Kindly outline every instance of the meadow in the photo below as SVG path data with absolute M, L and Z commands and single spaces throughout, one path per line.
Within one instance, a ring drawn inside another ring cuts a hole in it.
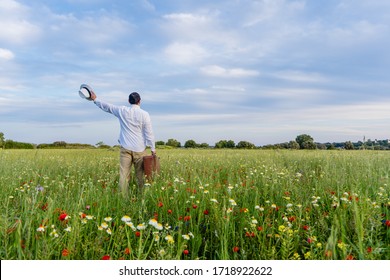
M 1 239 L 0 256 L 2 260 L 96 260 L 100 259 L 149 260 L 193 259 L 210 260 L 351 260 L 390 260 L 390 153 L 383 151 L 342 151 L 190 149 L 158 150 L 162 173 L 146 186 L 141 194 L 132 183 L 130 198 L 124 198 L 117 192 L 119 156 L 118 150 L 81 149 L 77 150 L 0 150 L 0 180 L 1 194 L 0 225 Z

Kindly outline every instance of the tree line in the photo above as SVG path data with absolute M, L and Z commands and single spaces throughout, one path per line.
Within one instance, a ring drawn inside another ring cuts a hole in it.
M 338 149 L 353 150 L 358 150 L 362 149 L 371 150 L 390 150 L 390 139 L 382 140 L 372 140 L 370 139 L 356 142 L 348 141 L 344 142 L 322 143 L 315 142 L 312 136 L 305 134 L 300 134 L 295 139 L 288 142 L 259 146 L 247 141 L 240 141 L 236 143 L 232 140 L 220 140 L 211 146 L 207 143 L 198 143 L 194 140 L 188 140 L 183 144 L 179 141 L 172 138 L 166 141 L 157 141 L 155 145 L 159 148 L 203 148 L 226 149 L 287 149 L 296 150 L 300 149 L 313 150 L 317 149 L 326 150 Z M 103 149 L 114 148 L 117 146 L 110 146 L 105 144 L 101 141 L 94 145 L 78 143 L 68 143 L 64 141 L 57 141 L 52 143 L 34 144 L 16 141 L 9 139 L 5 139 L 4 133 L 0 132 L 0 148 L 7 149 L 74 149 L 99 148 Z

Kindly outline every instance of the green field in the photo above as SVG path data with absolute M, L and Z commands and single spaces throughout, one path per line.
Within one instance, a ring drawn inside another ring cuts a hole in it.
M 137 193 L 133 185 L 131 198 L 125 199 L 117 192 L 119 154 L 118 150 L 0 150 L 1 217 L 0 222 L 1 240 L 0 259 L 36 260 L 57 259 L 93 260 L 98 259 L 154 259 L 202 259 L 223 260 L 234 259 L 297 260 L 353 259 L 390 260 L 390 153 L 381 151 L 229 150 L 208 149 L 204 150 L 186 149 L 158 150 L 161 164 L 161 173 L 155 181 L 147 185 L 143 193 Z

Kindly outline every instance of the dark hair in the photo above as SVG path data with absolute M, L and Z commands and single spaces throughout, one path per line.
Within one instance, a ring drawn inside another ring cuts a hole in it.
M 140 95 L 136 92 L 132 92 L 129 96 L 129 103 L 132 104 L 137 104 L 139 103 L 141 99 Z

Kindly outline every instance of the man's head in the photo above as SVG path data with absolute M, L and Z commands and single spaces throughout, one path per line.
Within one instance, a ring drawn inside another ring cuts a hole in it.
M 132 92 L 129 96 L 129 103 L 132 104 L 140 104 L 138 103 L 142 100 L 141 99 L 140 95 L 136 92 Z

